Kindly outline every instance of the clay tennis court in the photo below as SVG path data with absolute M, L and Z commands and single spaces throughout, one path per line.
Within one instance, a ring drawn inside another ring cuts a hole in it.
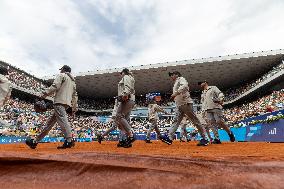
M 76 143 L 76 148 L 65 150 L 57 150 L 58 143 L 50 143 L 40 144 L 36 150 L 32 150 L 23 144 L 14 144 L 0 145 L 0 157 L 1 161 L 0 170 L 0 188 L 27 188 L 31 189 L 40 188 L 74 188 L 78 189 L 89 188 L 166 188 L 235 188 L 284 188 L 284 143 L 224 143 L 220 145 L 211 145 L 207 147 L 197 147 L 195 142 L 185 143 L 176 142 L 170 146 L 158 141 L 151 144 L 147 144 L 143 141 L 136 141 L 131 149 L 116 148 L 116 142 L 103 142 L 101 145 L 96 142 L 88 143 Z

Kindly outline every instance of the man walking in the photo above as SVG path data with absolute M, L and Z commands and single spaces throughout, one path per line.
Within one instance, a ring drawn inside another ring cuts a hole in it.
M 171 145 L 174 138 L 174 135 L 180 124 L 185 115 L 186 116 L 189 117 L 188 118 L 197 129 L 202 138 L 199 142 L 197 146 L 206 146 L 208 145 L 208 141 L 206 139 L 205 133 L 204 129 L 193 111 L 193 101 L 190 97 L 188 83 L 184 77 L 182 77 L 181 73 L 177 71 L 173 71 L 175 72 L 169 72 L 169 76 L 174 82 L 173 90 L 173 94 L 171 96 L 172 99 L 174 99 L 176 106 L 176 113 L 174 123 L 171 128 L 170 128 L 168 137 L 164 136 L 163 138 L 162 136 L 162 141 L 170 145 Z
M 156 101 L 154 95 L 150 95 L 147 100 L 148 100 L 149 103 L 148 108 L 148 117 L 150 124 L 148 131 L 147 129 L 146 139 L 146 143 L 151 143 L 150 139 L 152 130 L 154 129 L 155 130 L 157 135 L 157 139 L 159 139 L 161 138 L 161 134 L 159 129 L 158 126 L 158 112 L 163 112 L 165 114 L 169 114 L 159 106 Z
M 118 127 L 117 126 L 114 120 L 116 115 L 118 106 L 119 104 L 117 99 L 115 99 L 115 102 L 114 107 L 112 112 L 111 123 L 111 127 L 109 128 L 104 132 L 102 134 L 98 133 L 97 136 L 98 141 L 101 145 L 102 140 L 107 136 L 113 131 L 117 130 Z M 117 147 L 122 147 L 124 146 L 125 138 L 123 134 L 124 134 L 123 132 L 119 130 L 119 144 L 118 142 Z M 128 122 L 129 120 L 130 115 L 126 115 Z
M 132 147 L 132 143 L 135 141 L 134 134 L 130 125 L 128 121 L 129 119 L 130 114 L 135 104 L 135 91 L 134 87 L 135 83 L 135 80 L 131 72 L 126 68 L 122 70 L 121 74 L 121 78 L 122 78 L 118 84 L 118 98 L 117 96 L 118 102 L 118 106 L 116 114 L 114 119 L 116 124 L 122 132 L 124 132 L 125 136 L 127 137 L 124 143 L 123 142 L 123 147 L 126 148 Z
M 187 142 L 191 141 L 189 137 L 188 136 L 187 130 L 186 130 L 188 123 L 186 115 L 181 122 L 180 125 L 180 142 L 184 142 L 186 141 L 182 139 L 185 138 Z
M 224 98 L 224 94 L 215 86 L 209 86 L 207 82 L 205 81 L 201 81 L 203 82 L 198 82 L 198 83 L 201 87 L 203 90 L 201 97 L 202 111 L 204 111 L 209 127 L 213 128 L 214 126 L 218 126 L 220 128 L 224 129 L 228 134 L 230 138 L 230 141 L 233 142 L 235 141 L 235 137 L 233 133 L 225 123 L 222 117 L 223 113 L 222 112 L 223 107 L 222 106 Z M 219 138 L 215 138 L 214 141 L 216 144 L 221 143 Z M 217 137 L 219 136 L 214 136 Z
M 72 138 L 71 127 L 68 121 L 67 112 L 65 111 L 69 108 L 72 108 L 72 115 L 74 115 L 78 108 L 77 101 L 78 100 L 77 96 L 75 80 L 71 73 L 71 68 L 65 64 L 60 70 L 61 70 L 60 74 L 56 77 L 52 85 L 43 92 L 42 97 L 43 99 L 50 95 L 54 94 L 54 111 L 51 117 L 48 119 L 46 127 L 37 136 L 35 139 L 27 138 L 26 143 L 30 148 L 35 149 L 37 146 L 38 142 L 42 140 L 49 132 L 55 124 L 57 122 L 61 129 L 64 135 L 65 140 L 63 145 L 56 148 L 61 149 L 72 148 L 75 144 Z

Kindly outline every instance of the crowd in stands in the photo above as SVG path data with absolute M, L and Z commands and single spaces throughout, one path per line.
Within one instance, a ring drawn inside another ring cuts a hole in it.
M 225 117 L 229 124 L 233 124 L 242 120 L 248 118 L 255 116 L 262 115 L 266 113 L 269 113 L 274 111 L 281 110 L 284 108 L 284 89 L 277 91 L 275 91 L 271 94 L 258 99 L 258 100 L 235 107 L 229 109 L 225 109 L 224 112 Z
M 2 130 L 0 134 L 7 136 L 17 136 L 36 135 L 44 127 L 47 120 L 51 113 L 50 111 L 40 114 L 35 112 L 32 104 L 18 99 L 10 99 L 9 102 L 0 109 L 0 118 L 1 122 L 0 125 L 6 125 L 6 129 Z M 284 108 L 284 89 L 279 91 L 275 91 L 271 94 L 260 98 L 256 101 L 239 106 L 224 110 L 224 115 L 228 123 L 232 125 L 237 122 L 250 117 L 264 114 L 270 112 L 282 109 Z M 80 116 L 68 117 L 72 126 L 72 131 L 75 138 L 95 138 L 97 133 L 101 133 L 110 127 L 112 123 L 110 122 L 101 122 L 97 117 L 93 116 L 84 117 Z M 145 133 L 147 130 L 150 124 L 146 118 L 132 118 L 131 123 L 133 130 L 138 133 Z M 171 117 L 167 119 L 162 119 L 157 123 L 162 132 L 166 132 L 166 129 L 171 125 L 173 120 Z M 61 130 L 58 125 L 50 131 L 48 137 L 57 137 L 61 136 Z
M 28 134 L 35 131 L 37 129 L 42 127 L 46 122 L 47 118 L 50 114 L 50 112 L 46 112 L 41 114 L 34 112 L 32 104 L 27 102 L 21 101 L 18 99 L 10 99 L 9 102 L 4 105 L 0 110 L 0 115 L 1 125 L 3 126 L 7 126 L 6 129 L 2 130 L 2 134 L 5 135 L 14 135 L 19 136 Z
M 0 135 L 5 136 L 20 136 L 35 135 L 39 133 L 44 127 L 48 118 L 51 114 L 51 110 L 44 113 L 37 113 L 34 111 L 33 104 L 17 99 L 10 99 L 9 102 L 0 109 L 0 124 L 2 128 L 0 134 Z M 98 133 L 102 133 L 112 125 L 112 121 L 103 122 L 99 121 L 97 117 L 93 116 L 84 117 L 82 116 L 77 116 L 73 117 L 68 117 L 71 124 L 73 136 L 76 138 L 95 138 Z M 134 119 L 130 122 L 135 132 L 146 132 L 149 125 L 148 120 L 144 119 Z M 58 137 L 62 136 L 60 127 L 57 124 L 48 134 L 49 137 Z M 165 131 L 165 127 L 170 125 L 173 121 L 170 119 L 161 119 L 158 124 L 160 125 L 162 131 Z
M 17 99 L 10 99 L 8 103 L 3 106 L 0 110 L 1 130 L 1 135 L 10 136 L 19 136 L 36 135 L 45 125 L 47 120 L 51 114 L 51 110 L 43 113 L 36 113 L 34 110 L 33 104 Z M 69 117 L 73 132 L 75 137 L 82 136 L 82 134 L 87 135 L 85 134 L 91 133 L 92 129 L 107 128 L 105 124 L 101 123 L 90 117 L 84 118 L 80 117 L 79 115 L 74 118 Z M 52 129 L 49 134 L 50 137 L 56 137 L 61 136 L 61 130 L 58 125 Z
M 47 88 L 46 87 L 43 82 L 38 80 L 31 76 L 30 76 L 23 72 L 21 72 L 15 69 L 10 68 L 9 70 L 9 74 L 8 78 L 11 82 L 20 87 L 27 89 L 32 89 L 37 92 L 40 92 L 43 88 Z
M 38 79 L 23 72 L 17 69 L 10 67 L 9 70 L 9 80 L 16 85 L 22 87 L 26 89 L 32 89 L 36 92 L 40 92 L 43 89 L 47 87 L 43 82 Z M 234 99 L 249 90 L 257 85 L 261 82 L 274 75 L 280 71 L 284 69 L 284 60 L 282 62 L 260 78 L 252 82 L 236 88 L 232 88 L 225 92 L 225 101 L 229 101 Z M 97 110 L 101 110 L 112 109 L 114 104 L 114 98 L 107 98 L 103 99 L 79 99 L 79 108 L 86 109 Z M 147 104 L 145 96 L 141 96 L 137 95 L 136 98 L 136 107 L 147 107 Z M 169 93 L 162 96 L 161 106 L 172 106 L 173 102 L 170 99 Z
M 113 109 L 115 100 L 114 98 L 107 98 L 103 99 L 80 99 L 78 100 L 78 104 L 79 108 L 90 110 L 102 110 Z
M 148 128 L 149 128 L 150 124 L 151 123 L 147 120 L 149 119 L 132 119 L 132 121 L 130 122 L 134 131 L 134 132 L 139 133 L 146 133 Z M 164 119 L 166 118 L 162 119 L 160 119 L 157 123 L 158 126 L 161 132 L 166 132 L 167 130 L 167 128 L 169 128 L 173 122 L 173 119 L 171 118 Z
M 79 99 L 78 103 L 79 107 L 79 108 L 93 110 L 112 110 L 114 106 L 115 99 L 113 98 L 107 98 L 103 99 Z M 137 95 L 135 101 L 135 107 L 139 108 L 140 107 L 147 107 L 148 105 L 145 96 L 141 96 Z M 164 106 L 173 106 L 174 104 L 172 100 L 171 101 L 170 96 L 163 96 L 159 104 L 159 105 Z
M 36 135 L 42 129 L 51 113 L 50 111 L 39 114 L 34 111 L 33 104 L 17 99 L 10 99 L 9 102 L 0 108 L 0 122 L 1 130 L 0 134 L 7 136 L 11 135 L 16 136 Z M 284 89 L 279 91 L 275 91 L 271 94 L 258 99 L 258 100 L 228 109 L 224 109 L 224 116 L 230 126 L 242 120 L 251 117 L 282 109 L 284 108 Z M 111 126 L 111 122 L 100 122 L 97 117 L 93 116 L 84 117 L 80 116 L 76 116 L 75 118 L 70 117 L 70 122 L 72 126 L 72 131 L 75 138 L 94 138 L 98 132 L 102 132 Z M 9 69 L 9 80 L 13 83 L 19 86 L 27 89 L 31 88 L 38 92 L 46 87 L 40 80 L 14 69 Z M 257 80 L 238 89 L 228 91 L 226 96 L 228 101 L 234 98 L 247 91 L 261 82 L 277 73 L 284 68 L 284 62 L 274 68 L 269 72 Z M 85 99 L 80 99 L 79 103 L 79 107 L 85 109 L 92 109 L 99 110 L 112 109 L 114 104 L 114 98 L 110 98 L 106 99 L 95 100 Z M 149 124 L 148 120 L 144 119 L 136 119 L 132 118 L 131 124 L 135 132 L 142 133 L 147 131 Z M 161 119 L 158 124 L 162 132 L 165 132 L 167 128 L 172 124 L 172 118 L 167 119 Z M 136 96 L 136 107 L 147 107 L 147 102 L 145 96 Z M 163 95 L 162 97 L 161 106 L 172 106 L 173 103 L 169 95 Z M 52 129 L 49 134 L 50 137 L 56 137 L 61 136 L 61 130 L 58 125 Z
M 256 86 L 260 83 L 271 77 L 279 72 L 279 71 L 284 70 L 284 61 L 281 62 L 281 63 L 273 68 L 269 72 L 265 74 L 261 77 L 259 79 L 255 80 L 252 82 L 246 84 L 242 86 L 240 86 L 236 88 L 232 88 L 225 92 L 225 101 L 230 101 L 234 99 L 251 89 Z

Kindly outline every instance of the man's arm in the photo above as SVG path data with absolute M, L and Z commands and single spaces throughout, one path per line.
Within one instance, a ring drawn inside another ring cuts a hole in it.
M 179 86 L 178 90 L 174 92 L 171 96 L 172 100 L 173 99 L 178 95 L 186 92 L 189 90 L 188 85 L 188 83 L 185 78 L 183 78 L 183 77 L 179 79 Z
M 169 113 L 165 111 L 161 106 L 157 105 L 156 106 L 155 108 L 157 112 L 161 112 L 165 114 L 167 114 Z
M 76 86 L 74 86 L 74 90 L 72 96 L 72 112 L 74 113 L 78 111 L 78 97 L 76 89 Z
M 60 88 L 62 84 L 64 76 L 63 78 L 63 74 L 59 74 L 58 77 L 57 75 L 52 85 L 48 88 L 44 90 L 43 94 L 43 98 L 44 98 L 52 94 Z
M 124 88 L 123 93 L 124 96 L 127 96 L 131 94 L 131 80 L 130 76 L 127 75 L 123 77 Z
M 124 90 L 123 88 L 123 97 L 122 97 L 124 101 L 127 100 L 128 100 L 128 98 L 131 93 L 131 85 L 132 85 L 130 76 L 126 75 L 123 77 Z
M 12 90 L 12 86 L 10 83 L 9 87 L 8 92 L 4 100 L 3 104 L 4 104 L 10 99 Z
M 220 102 L 220 104 L 223 104 L 224 98 L 224 94 L 216 87 L 214 87 L 214 93 L 215 93 L 217 97 Z

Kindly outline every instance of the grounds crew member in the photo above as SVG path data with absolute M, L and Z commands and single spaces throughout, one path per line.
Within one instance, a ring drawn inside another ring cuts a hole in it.
M 185 138 L 187 142 L 191 141 L 191 140 L 188 136 L 187 130 L 186 130 L 188 123 L 187 118 L 185 115 L 184 117 L 180 124 L 180 142 L 184 142 L 186 141 L 182 139 Z
M 203 90 L 201 97 L 202 111 L 205 113 L 207 124 L 209 124 L 211 128 L 215 126 L 216 126 L 225 130 L 228 134 L 230 138 L 231 143 L 232 142 L 236 141 L 233 133 L 225 123 L 225 122 L 222 117 L 223 115 L 222 111 L 223 107 L 222 106 L 224 98 L 224 94 L 215 86 L 209 86 L 207 82 L 206 81 L 198 82 L 199 86 L 200 85 Z M 215 138 L 214 141 L 216 143 L 221 143 L 219 138 Z
M 135 141 L 134 134 L 131 127 L 130 123 L 128 122 L 130 114 L 135 104 L 135 91 L 134 87 L 135 83 L 135 80 L 131 72 L 126 68 L 121 71 L 121 79 L 118 84 L 118 94 L 117 98 L 118 102 L 118 106 L 116 114 L 114 119 L 116 124 L 126 137 L 126 139 L 124 142 L 122 147 L 123 147 L 127 148 L 132 147 L 132 143 Z
M 118 128 L 114 120 L 116 115 L 117 109 L 119 104 L 117 99 L 115 99 L 115 102 L 114 107 L 112 112 L 111 123 L 112 124 L 110 128 L 109 128 L 102 134 L 97 134 L 97 138 L 99 143 L 101 144 L 102 140 L 113 131 L 117 130 Z M 117 147 L 122 147 L 124 146 L 125 138 L 123 134 L 124 134 L 123 132 L 119 130 L 119 144 L 118 142 Z M 130 112 L 129 115 L 125 116 L 129 119 L 127 120 L 130 121 L 129 118 L 130 120 Z
M 217 139 L 219 139 L 218 128 L 214 127 L 216 126 L 212 126 L 208 124 L 207 125 L 206 118 L 204 118 L 204 113 L 202 112 L 198 112 L 196 113 L 197 117 L 202 125 L 205 129 L 211 144 L 221 144 L 220 140 Z M 214 139 L 212 138 L 210 134 L 210 131 L 211 129 L 214 135 Z
M 53 83 L 49 88 L 45 89 L 42 95 L 42 98 L 45 98 L 50 95 L 54 94 L 54 111 L 50 118 L 48 119 L 46 127 L 37 136 L 35 139 L 27 138 L 26 143 L 30 148 L 35 149 L 39 141 L 40 141 L 45 137 L 55 124 L 57 122 L 61 129 L 64 135 L 65 140 L 63 145 L 56 148 L 61 149 L 69 148 L 73 147 L 75 144 L 72 138 L 71 127 L 68 119 L 66 110 L 71 107 L 72 111 L 72 115 L 74 115 L 78 108 L 77 102 L 78 98 L 77 96 L 75 80 L 71 73 L 71 68 L 65 64 L 60 70 L 61 70 L 60 74 L 56 77 Z
M 197 128 L 200 135 L 201 135 L 202 139 L 199 141 L 198 146 L 207 146 L 208 144 L 208 140 L 206 140 L 206 138 L 205 131 L 200 122 L 196 116 L 193 110 L 193 101 L 190 96 L 188 84 L 187 80 L 177 71 L 173 71 L 175 72 L 169 72 L 169 75 L 174 82 L 173 90 L 173 94 L 171 96 L 172 99 L 174 99 L 176 106 L 176 113 L 174 122 L 172 126 L 169 131 L 168 137 L 163 135 L 162 140 L 162 141 L 170 145 L 171 145 L 174 138 L 174 135 L 180 124 L 184 116 L 187 116 L 189 121 Z
M 148 100 L 149 103 L 148 108 L 148 117 L 150 124 L 149 128 L 148 129 L 146 134 L 146 138 L 145 142 L 147 143 L 151 143 L 150 139 L 152 130 L 155 129 L 157 135 L 157 139 L 159 139 L 161 138 L 161 134 L 157 123 L 159 118 L 157 113 L 159 112 L 163 112 L 164 114 L 168 114 L 167 112 L 160 107 L 157 103 L 155 99 L 155 96 L 149 96 L 147 100 Z

